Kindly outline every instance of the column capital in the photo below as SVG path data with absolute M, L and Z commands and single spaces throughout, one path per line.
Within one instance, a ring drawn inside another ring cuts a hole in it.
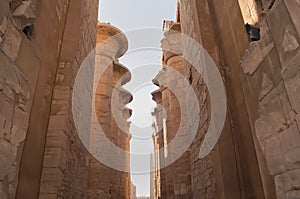
M 114 73 L 117 73 L 117 76 L 118 80 L 116 80 L 121 82 L 121 85 L 123 85 L 127 83 L 131 80 L 131 73 L 130 73 L 128 68 L 122 64 L 117 61 L 114 61 L 114 63 L 113 67 Z
M 96 49 L 100 51 L 99 53 L 102 54 L 102 53 L 108 56 L 110 55 L 111 56 L 113 60 L 118 58 L 124 55 L 126 52 L 128 48 L 128 42 L 127 38 L 123 32 L 117 28 L 113 26 L 108 23 L 100 23 L 100 21 L 97 25 L 97 45 L 98 47 L 100 43 L 102 43 L 100 47 Z

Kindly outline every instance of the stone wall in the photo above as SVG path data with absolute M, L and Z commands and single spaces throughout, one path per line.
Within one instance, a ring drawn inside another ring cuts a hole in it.
M 72 86 L 74 78 L 83 59 L 95 45 L 97 16 L 98 12 L 98 1 L 55 0 L 51 1 L 36 1 L 5 0 L 0 2 L 0 41 L 1 45 L 0 58 L 1 65 L 0 80 L 0 95 L 1 147 L 0 198 L 38 198 L 41 183 L 41 198 L 56 197 L 58 193 L 63 197 L 82 198 L 86 191 L 86 173 L 87 166 L 85 157 L 87 153 L 77 138 L 73 125 L 70 111 Z M 30 23 L 34 24 L 33 34 L 24 36 L 23 28 Z M 47 146 L 45 150 L 46 140 L 47 138 Z
M 98 7 L 98 0 L 88 1 L 75 1 L 70 1 L 67 15 L 66 22 L 59 59 L 59 65 L 57 71 L 55 85 L 53 95 L 45 149 L 40 191 L 39 198 L 57 197 L 70 198 L 87 198 L 88 152 L 81 142 L 79 138 L 73 122 L 71 108 L 73 85 L 78 70 L 85 57 L 95 48 L 96 42 L 96 30 Z
M 198 158 L 199 148 L 206 133 L 210 117 L 210 97 L 202 78 L 191 66 L 185 64 L 186 69 L 190 69 L 190 73 L 186 75 L 198 98 L 201 109 L 201 121 L 196 138 L 190 148 L 190 161 L 191 181 L 193 198 L 299 198 L 299 153 L 299 96 L 299 21 L 295 15 L 300 9 L 299 3 L 286 0 L 264 1 L 241 0 L 237 1 L 213 1 L 201 0 L 199 1 L 180 1 L 177 13 L 178 21 L 181 25 L 181 32 L 199 42 L 213 59 L 218 67 L 223 78 L 227 94 L 228 106 L 227 116 L 222 134 L 217 144 L 211 153 L 203 159 Z M 160 180 L 162 198 L 174 198 L 173 187 L 174 176 L 168 177 L 168 168 L 161 169 Z M 162 105 L 167 113 L 171 112 L 172 95 L 164 93 L 167 88 L 161 88 L 153 94 L 158 105 Z M 256 24 L 260 29 L 261 40 L 254 42 L 249 42 L 245 28 L 244 23 Z M 160 148 L 164 145 L 163 138 L 163 132 L 159 131 L 156 137 Z M 167 127 L 172 129 L 178 125 L 167 121 Z M 186 51 L 187 55 L 198 56 L 192 49 Z M 161 120 L 159 106 L 155 114 L 157 120 Z M 161 100 L 158 96 L 157 92 L 161 93 Z M 174 169 L 174 164 L 168 167 Z
M 255 142 L 253 132 L 251 132 L 243 90 L 240 78 L 240 65 L 239 63 L 248 44 L 247 37 L 243 23 L 243 19 L 240 7 L 237 1 L 228 2 L 218 1 L 204 1 L 206 0 L 187 3 L 181 3 L 180 8 L 180 18 L 182 26 L 182 31 L 199 42 L 213 59 L 218 67 L 222 75 L 227 93 L 228 107 L 227 117 L 225 123 L 222 134 L 217 145 L 209 156 L 200 161 L 195 154 L 195 161 L 191 162 L 192 170 L 195 174 L 192 178 L 194 188 L 204 187 L 202 193 L 193 191 L 195 197 L 217 198 L 260 198 L 264 197 L 264 189 L 261 180 L 260 168 L 258 164 L 256 148 L 254 146 Z M 202 116 L 210 118 L 209 97 L 205 85 L 199 99 L 207 99 L 208 103 L 202 112 L 209 112 Z M 210 188 L 205 188 L 205 182 L 214 182 Z M 205 134 L 208 122 L 200 131 Z M 195 76 L 192 71 L 193 81 L 197 81 L 199 77 Z M 191 8 L 192 12 L 188 12 Z
M 236 198 L 240 195 L 239 190 L 238 177 L 236 161 L 236 157 L 230 124 L 228 116 L 225 122 L 225 127 L 218 143 L 209 155 L 207 155 L 203 160 L 198 158 L 199 149 L 203 139 L 207 131 L 211 114 L 210 111 L 210 97 L 205 83 L 203 79 L 196 69 L 192 66 L 185 66 L 190 68 L 189 78 L 191 85 L 194 90 L 199 102 L 200 110 L 200 122 L 198 131 L 195 139 L 191 147 L 191 155 L 190 159 L 191 175 L 193 198 L 222 198 L 227 197 L 232 198 Z M 221 63 L 216 39 L 214 37 L 214 30 L 212 24 L 212 15 L 210 12 L 207 1 L 190 1 L 179 5 L 181 29 L 182 33 L 200 43 L 208 53 L 212 57 L 224 79 L 224 69 Z M 186 56 L 194 57 L 199 55 L 191 49 L 187 49 L 185 57 Z
M 171 162 L 177 152 L 178 146 L 171 145 L 172 140 L 177 137 L 182 141 L 188 133 L 189 125 L 185 117 L 183 116 L 185 121 L 180 121 L 184 112 L 181 112 L 182 108 L 186 110 L 188 107 L 186 98 L 187 94 L 184 82 L 182 81 L 187 81 L 190 74 L 190 69 L 185 61 L 182 57 L 182 43 L 177 34 L 180 30 L 180 23 L 165 21 L 164 28 L 165 32 L 162 42 L 163 49 L 172 49 L 173 52 L 166 50 L 163 53 L 162 59 L 164 64 L 162 69 L 153 81 L 160 89 L 152 93 L 153 99 L 158 105 L 153 114 L 156 119 L 154 126 L 154 143 L 156 152 L 155 153 L 155 168 L 158 169 L 163 166 L 159 172 L 155 171 L 155 184 L 157 191 L 155 193 L 156 198 L 191 198 L 192 196 L 191 176 L 190 165 L 190 150 L 184 152 L 176 161 Z M 166 87 L 166 83 L 176 89 L 176 93 L 171 89 Z M 184 132 L 178 133 L 178 132 L 181 127 Z M 183 103 L 178 100 L 179 98 L 183 99 Z M 182 76 L 182 79 L 178 79 L 178 76 Z
M 230 128 L 231 135 L 227 134 L 232 141 L 234 158 L 229 161 L 223 158 L 225 154 L 220 154 L 223 163 L 230 165 L 230 162 L 234 165 L 234 161 L 236 161 L 235 165 L 237 174 L 235 188 L 236 194 L 239 193 L 240 197 L 248 197 L 261 198 L 265 197 L 264 188 L 261 179 L 260 167 L 259 167 L 255 145 L 254 135 L 251 129 L 245 101 L 245 96 L 243 92 L 240 76 L 241 71 L 240 66 L 240 61 L 244 52 L 248 45 L 247 35 L 245 32 L 244 21 L 242 16 L 240 4 L 236 1 L 230 3 L 213 1 L 213 2 L 208 3 L 209 10 L 211 14 L 211 18 L 215 40 L 218 47 L 219 62 L 222 67 L 225 80 L 225 85 L 227 94 L 228 106 L 228 126 L 225 125 L 225 128 Z M 224 180 L 224 190 L 230 181 L 227 176 Z
M 28 128 L 30 115 L 34 98 L 34 94 L 41 63 L 39 56 L 35 51 L 30 40 L 28 40 L 20 29 L 15 23 L 19 18 L 14 11 L 18 7 L 22 6 L 22 2 L 8 1 L 1 1 L 0 6 L 0 64 L 0 127 L 0 152 L 0 198 L 15 198 L 18 181 L 18 175 L 20 162 L 25 139 Z M 30 61 L 27 57 L 31 57 Z M 33 3 L 31 6 L 34 7 Z
M 1 80 L 1 114 L 1 175 L 1 198 L 15 198 L 18 181 L 18 175 L 22 182 L 23 176 L 18 174 L 20 166 L 24 162 L 22 156 L 26 148 L 28 137 L 32 128 L 32 122 L 37 123 L 37 118 L 33 115 L 45 116 L 45 120 L 40 119 L 39 124 L 45 128 L 48 116 L 44 114 L 50 109 L 47 105 L 51 99 L 51 86 L 53 82 L 54 71 L 50 69 L 49 65 L 57 65 L 58 49 L 58 39 L 62 36 L 62 31 L 50 33 L 46 36 L 47 29 L 42 25 L 44 20 L 50 20 L 50 17 L 41 18 L 40 13 L 45 12 L 46 8 L 41 6 L 37 1 L 15 1 L 1 1 L 0 10 L 0 20 L 1 64 L 0 72 Z M 22 31 L 25 25 L 33 22 L 36 28 L 33 34 L 30 38 L 26 38 Z M 43 88 L 42 96 L 40 100 L 43 104 L 37 102 L 37 89 Z M 45 56 L 45 46 L 54 52 L 50 55 Z M 34 172 L 35 168 L 40 168 L 39 161 L 37 160 L 37 167 L 29 169 Z M 29 161 L 35 160 L 35 153 L 33 153 Z M 39 144 L 43 145 L 43 141 L 33 146 L 39 148 Z M 33 186 L 36 191 L 39 185 L 35 184 Z M 49 28 L 53 27 L 53 23 L 49 23 Z M 53 41 L 49 41 L 50 37 L 55 37 Z M 43 46 L 38 46 L 37 43 L 43 43 Z M 43 153 L 43 149 L 37 152 Z M 62 13 L 62 18 L 66 17 Z M 40 169 L 35 170 L 40 173 Z M 30 176 L 31 172 L 26 173 Z M 39 133 L 45 134 L 45 131 Z M 45 138 L 41 135 L 42 140 Z M 46 73 L 46 77 L 42 75 Z M 21 166 L 21 174 L 23 169 Z M 35 179 L 35 176 L 30 177 Z
M 299 148 L 300 144 L 299 123 L 299 98 L 300 80 L 299 71 L 300 67 L 299 28 L 299 22 L 294 13 L 300 11 L 300 4 L 296 2 L 277 0 L 273 2 L 269 1 L 262 1 L 259 8 L 260 13 L 258 24 L 261 30 L 261 40 L 250 44 L 243 56 L 241 67 L 243 72 L 241 75 L 242 83 L 246 97 L 247 107 L 252 130 L 255 134 L 257 143 L 256 148 L 260 153 L 260 165 L 262 172 L 267 172 L 272 176 L 272 180 L 275 185 L 277 198 L 300 198 L 299 185 L 300 174 L 299 169 L 300 153 Z M 263 180 L 265 188 L 269 192 L 270 183 L 263 174 Z

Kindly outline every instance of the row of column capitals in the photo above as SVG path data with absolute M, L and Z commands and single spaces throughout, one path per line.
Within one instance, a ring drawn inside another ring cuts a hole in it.
M 98 22 L 97 27 L 97 48 L 96 53 L 102 57 L 108 57 L 112 60 L 113 72 L 114 75 L 113 80 L 113 85 L 118 87 L 119 99 L 120 103 L 124 106 L 132 101 L 133 97 L 131 93 L 125 89 L 121 87 L 119 87 L 127 83 L 131 80 L 131 74 L 128 68 L 119 62 L 118 59 L 125 54 L 128 49 L 128 41 L 126 35 L 122 31 L 108 23 L 102 23 Z M 130 118 L 132 114 L 132 110 L 124 107 L 123 111 L 123 115 L 126 119 Z

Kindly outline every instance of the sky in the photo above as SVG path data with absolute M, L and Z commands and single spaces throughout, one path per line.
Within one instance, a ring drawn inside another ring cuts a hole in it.
M 127 36 L 129 43 L 129 48 L 126 54 L 119 61 L 131 70 L 132 80 L 123 87 L 130 91 L 133 95 L 133 101 L 127 106 L 133 110 L 133 116 L 130 118 L 131 126 L 130 130 L 132 135 L 131 146 L 131 153 L 136 154 L 147 154 L 140 157 L 139 155 L 131 157 L 131 179 L 137 188 L 137 196 L 149 196 L 150 192 L 150 176 L 148 171 L 150 166 L 150 154 L 153 150 L 153 146 L 151 137 L 152 133 L 152 127 L 153 119 L 151 113 L 156 104 L 152 100 L 151 92 L 158 88 L 152 84 L 152 80 L 161 68 L 160 63 L 161 55 L 160 42 L 163 33 L 162 29 L 164 20 L 175 20 L 176 16 L 176 10 L 177 0 L 100 0 L 99 11 L 99 20 L 102 22 L 107 22 L 123 31 Z

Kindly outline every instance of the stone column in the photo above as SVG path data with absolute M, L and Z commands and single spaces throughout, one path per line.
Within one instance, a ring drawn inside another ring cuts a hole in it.
M 97 29 L 97 43 L 100 44 L 96 51 L 96 61 L 94 85 L 96 89 L 95 97 L 93 100 L 93 104 L 95 107 L 97 118 L 92 118 L 92 129 L 98 121 L 102 129 L 110 141 L 115 144 L 118 143 L 118 133 L 112 121 L 111 113 L 112 105 L 112 92 L 117 80 L 114 76 L 114 68 L 116 65 L 114 61 L 125 53 L 128 46 L 126 37 L 120 30 L 114 27 L 109 24 L 99 23 Z M 118 197 L 121 195 L 119 187 L 121 182 L 117 183 L 118 171 L 115 170 L 101 163 L 90 155 L 89 164 L 89 185 L 88 189 L 89 193 L 89 198 L 99 198 L 99 196 L 105 198 L 115 198 L 116 194 Z M 105 69 L 102 74 L 98 82 L 97 76 L 102 69 Z M 93 142 L 93 137 L 96 132 L 91 131 L 91 142 Z M 93 143 L 97 147 L 102 147 L 101 143 Z M 107 153 L 109 153 L 109 149 L 105 149 Z M 122 80 L 125 82 L 128 80 Z
M 165 195 L 165 189 L 162 189 L 162 187 L 165 183 L 165 179 L 164 170 L 160 168 L 160 162 L 164 157 L 164 153 L 160 153 L 160 147 L 164 147 L 163 142 L 163 130 L 162 132 L 163 124 L 163 117 L 162 98 L 162 94 L 160 89 L 159 89 L 152 92 L 152 100 L 156 102 L 157 106 L 152 114 L 155 118 L 154 129 L 153 141 L 154 143 L 155 157 L 156 157 L 154 161 L 155 161 L 156 168 L 155 173 L 156 171 L 155 178 L 155 188 L 154 193 L 155 191 L 155 199 L 162 198 L 163 195 Z
M 185 113 L 180 111 L 188 108 L 187 103 L 187 98 L 186 88 L 184 88 L 183 80 L 188 81 L 189 74 L 190 70 L 187 63 L 182 56 L 182 46 L 180 31 L 180 23 L 173 23 L 167 27 L 170 29 L 165 32 L 165 37 L 162 41 L 163 49 L 172 49 L 172 52 L 164 51 L 163 56 L 163 62 L 167 67 L 168 84 L 175 88 L 174 92 L 170 91 L 169 94 L 169 109 L 167 113 L 168 143 L 176 136 L 184 136 L 182 134 L 178 134 L 179 126 L 180 125 L 188 132 L 189 126 L 187 122 L 187 115 L 181 115 Z M 185 198 L 192 197 L 191 191 L 190 170 L 190 154 L 188 149 L 182 156 L 169 166 L 170 168 L 170 175 L 173 174 L 173 177 L 171 176 L 173 183 L 174 194 L 174 198 Z M 172 156 L 174 151 L 177 147 L 171 147 L 168 155 Z M 182 99 L 182 104 L 179 104 L 179 99 Z M 181 76 L 180 80 L 175 73 Z M 182 140 L 186 140 L 183 137 Z
M 133 100 L 131 93 L 121 87 L 131 80 L 131 76 L 128 69 L 115 60 L 113 68 L 113 85 L 115 92 L 116 96 L 112 96 L 112 108 L 116 114 L 115 117 L 111 118 L 112 135 L 113 137 L 111 140 L 116 146 L 125 151 L 129 153 L 124 157 L 123 154 L 119 154 L 119 164 L 123 166 L 124 170 L 129 170 L 130 166 L 130 159 L 129 155 L 130 149 L 130 142 L 131 136 L 129 133 L 129 124 L 127 121 L 131 116 L 132 110 L 125 107 L 127 103 L 129 103 Z M 116 182 L 117 191 L 113 194 L 113 198 L 130 198 L 130 192 L 131 184 L 130 173 L 128 172 L 114 171 L 114 180 L 112 180 Z
M 159 100 L 160 104 L 159 108 L 160 114 L 158 115 L 158 119 L 160 123 L 161 129 L 161 145 L 164 149 L 162 154 L 160 154 L 160 158 L 161 166 L 166 165 L 167 160 L 172 156 L 171 152 L 168 144 L 169 144 L 173 137 L 172 133 L 169 132 L 172 123 L 170 115 L 170 96 L 171 92 L 168 88 L 164 86 L 169 81 L 166 68 L 163 68 L 155 78 L 153 81 L 156 85 L 160 87 L 160 95 L 161 99 L 153 99 Z M 161 169 L 161 187 L 162 185 L 161 194 L 161 198 L 174 198 L 174 188 L 173 184 L 174 178 L 174 174 L 172 164 L 166 167 Z M 155 98 L 158 96 L 157 93 L 153 93 Z

